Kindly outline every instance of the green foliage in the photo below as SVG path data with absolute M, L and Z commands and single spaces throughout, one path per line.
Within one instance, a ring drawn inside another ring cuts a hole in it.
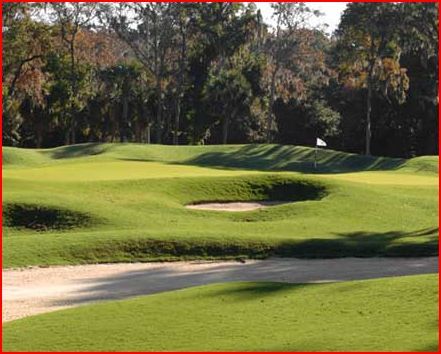
M 409 83 L 406 73 L 400 66 L 399 60 L 402 50 L 398 44 L 399 38 L 394 18 L 399 16 L 398 5 L 377 3 L 355 3 L 349 5 L 342 17 L 337 34 L 339 42 L 338 49 L 343 75 L 348 75 L 352 85 L 364 87 L 368 85 L 375 85 L 378 91 L 382 92 L 385 97 L 395 98 L 400 102 L 404 102 Z
M 3 96 L 2 94 L 3 102 L 2 129 L 3 133 L 3 145 L 7 145 L 14 146 L 19 144 L 21 140 L 20 129 L 23 122 L 23 119 L 19 109 L 20 103 L 19 99 L 11 99 L 9 96 L 4 86 L 3 88 Z
M 262 110 L 262 103 L 259 99 L 255 99 L 260 90 L 260 76 L 263 69 L 261 60 L 247 48 L 240 48 L 238 52 L 229 59 L 229 63 L 222 68 L 212 67 L 203 91 L 204 99 L 204 104 L 208 109 L 205 113 L 214 118 L 214 124 L 210 127 L 210 131 L 215 129 L 215 125 L 222 125 L 223 130 L 222 143 L 233 142 L 239 142 L 245 139 L 249 139 L 249 135 L 258 127 L 263 124 L 259 119 L 259 114 Z M 228 139 L 229 135 L 227 134 L 231 131 L 233 138 Z M 225 102 L 230 102 L 226 106 Z
M 185 351 L 291 351 L 436 351 L 438 347 L 437 309 L 438 305 L 438 279 L 436 275 L 422 275 L 327 284 L 295 284 L 242 282 L 204 286 L 124 300 L 90 305 L 31 317 L 3 324 L 3 348 L 7 351 Z
M 38 110 L 46 105 L 44 97 L 47 91 L 46 84 L 48 79 L 43 70 L 45 52 L 51 50 L 50 27 L 43 23 L 37 22 L 32 19 L 35 10 L 39 9 L 41 5 L 17 4 L 7 4 L 3 12 L 3 59 L 2 65 L 3 75 L 2 89 L 3 101 L 3 144 L 17 145 L 26 138 L 19 129 L 25 121 L 37 119 L 32 110 L 25 113 L 21 106 L 33 107 Z
M 420 58 L 424 61 L 432 57 L 436 57 L 438 54 L 438 49 L 436 43 L 438 40 L 438 4 L 420 3 L 412 3 L 406 4 L 402 3 L 398 5 L 399 9 L 401 23 L 399 24 L 400 36 L 400 42 L 407 51 L 411 51 L 420 55 Z
M 289 144 L 295 141 L 305 145 L 315 145 L 315 137 L 319 136 L 326 139 L 328 143 L 338 139 L 341 132 L 341 115 L 327 104 L 326 100 L 312 97 L 305 102 L 293 100 L 289 102 L 289 106 L 279 103 L 275 106 L 275 111 L 277 119 L 277 123 L 279 128 L 279 138 L 281 143 Z
M 334 38 L 324 34 L 321 26 L 313 27 L 310 20 L 320 15 L 303 3 L 274 4 L 274 29 L 263 22 L 260 12 L 251 4 L 156 3 L 84 4 L 10 4 L 6 5 L 3 14 L 4 31 L 3 38 L 3 144 L 27 147 L 48 147 L 79 142 L 108 142 L 121 141 L 174 144 L 256 143 L 268 140 L 283 143 L 312 145 L 317 136 L 325 137 L 332 148 L 358 153 L 362 151 L 369 105 L 373 154 L 406 157 L 437 153 L 438 71 L 438 21 L 436 4 L 390 4 L 370 3 L 349 4 Z M 134 16 L 126 16 L 128 10 Z
M 341 20 L 333 56 L 340 65 L 338 69 L 340 80 L 339 87 L 334 84 L 327 94 L 327 100 L 334 109 L 341 113 L 342 119 L 340 146 L 351 151 L 361 151 L 363 146 L 358 142 L 365 139 L 363 130 L 367 125 L 367 110 L 366 103 L 370 101 L 372 108 L 372 150 L 374 154 L 385 153 L 394 156 L 415 156 L 431 150 L 435 154 L 437 150 L 437 137 L 432 132 L 436 130 L 435 117 L 438 108 L 437 95 L 437 45 L 438 41 L 437 20 L 437 6 L 433 4 L 360 4 L 349 5 Z M 369 101 L 369 81 L 373 94 Z

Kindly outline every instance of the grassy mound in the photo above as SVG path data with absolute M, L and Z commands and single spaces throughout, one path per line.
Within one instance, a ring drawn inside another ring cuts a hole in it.
M 312 165 L 311 148 L 273 145 L 227 146 L 166 146 L 126 144 L 84 144 L 45 150 L 25 150 L 4 147 L 3 154 L 9 162 L 3 166 L 3 205 L 29 205 L 75 211 L 102 221 L 83 224 L 80 228 L 56 228 L 47 233 L 25 228 L 4 227 L 3 256 L 4 267 L 102 262 L 164 260 L 199 258 L 265 257 L 271 255 L 306 257 L 371 256 L 387 255 L 418 256 L 437 254 L 438 192 L 437 157 L 402 160 L 359 156 L 324 150 L 319 155 L 321 170 L 311 174 L 306 172 Z M 189 210 L 184 205 L 196 202 L 266 200 L 297 201 L 260 210 L 237 213 Z M 30 152 L 40 158 L 26 159 Z M 357 172 L 362 167 L 368 171 Z
M 36 166 L 44 164 L 51 161 L 41 153 L 40 150 L 27 149 L 23 149 L 10 147 L 2 147 L 2 166 L 13 167 L 23 167 Z
M 400 170 L 405 171 L 416 173 L 422 173 L 438 175 L 438 156 L 421 156 L 409 160 L 404 163 L 400 168 Z
M 192 198 L 199 196 L 203 199 L 195 200 L 190 204 L 209 202 L 253 201 L 269 201 L 273 200 L 282 201 L 295 201 L 318 200 L 322 198 L 327 194 L 325 185 L 309 180 L 276 175 L 265 175 L 258 178 L 254 177 L 229 178 L 218 178 L 214 183 L 212 179 L 199 179 L 198 183 L 191 187 Z M 189 186 L 184 180 L 183 187 L 187 190 Z
M 3 324 L 3 350 L 8 351 L 436 351 L 438 346 L 437 310 L 438 284 L 436 274 L 328 284 L 236 283 L 212 285 L 118 301 L 86 306 L 32 317 Z
M 63 209 L 52 208 L 46 206 L 27 204 L 4 204 L 2 212 L 3 216 L 2 220 L 4 226 L 16 228 L 22 228 L 40 231 L 59 230 L 72 229 L 78 227 L 86 227 L 92 223 L 92 219 L 89 215 L 74 211 Z
M 136 144 L 102 144 L 88 143 L 42 150 L 21 149 L 8 147 L 3 147 L 3 165 L 30 166 L 43 165 L 55 162 L 61 163 L 66 160 L 82 158 L 97 160 L 152 161 L 208 167 L 233 168 L 257 170 L 291 171 L 311 173 L 339 173 L 361 171 L 403 170 L 418 173 L 438 173 L 438 158 L 434 156 L 425 156 L 408 160 L 396 158 L 389 158 L 359 155 L 330 150 L 319 150 L 318 157 L 318 170 L 314 169 L 314 160 L 315 150 L 309 147 L 282 145 L 251 145 L 171 146 Z

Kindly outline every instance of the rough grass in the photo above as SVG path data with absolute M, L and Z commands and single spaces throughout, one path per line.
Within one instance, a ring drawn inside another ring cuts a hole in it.
M 3 351 L 10 351 L 416 351 L 438 351 L 437 287 L 437 275 L 425 275 L 328 284 L 236 283 L 205 286 L 141 297 L 128 300 L 110 302 L 40 315 L 3 324 Z
M 437 169 L 438 157 L 428 157 L 406 160 L 367 157 L 323 150 L 319 154 L 319 171 L 311 173 L 313 150 L 303 147 L 270 145 L 224 146 L 183 146 L 179 147 L 129 144 L 85 144 L 46 150 L 3 149 L 3 205 L 37 205 L 42 208 L 89 216 L 88 223 L 72 224 L 68 227 L 46 228 L 44 232 L 18 227 L 4 218 L 3 239 L 3 267 L 86 263 L 211 258 L 264 257 L 271 255 L 306 257 L 373 256 L 416 256 L 437 254 L 438 188 Z M 296 202 L 251 212 L 236 213 L 190 210 L 184 208 L 185 204 L 203 201 L 267 200 L 269 199 L 292 200 Z

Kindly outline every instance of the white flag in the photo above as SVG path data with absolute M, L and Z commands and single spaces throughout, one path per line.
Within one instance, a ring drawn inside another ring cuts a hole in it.
M 325 147 L 327 146 L 326 142 L 323 140 L 319 138 L 317 138 L 316 141 L 316 146 Z

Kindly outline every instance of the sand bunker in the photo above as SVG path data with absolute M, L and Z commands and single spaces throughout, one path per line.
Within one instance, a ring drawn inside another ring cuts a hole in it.
M 289 203 L 288 201 L 252 201 L 248 202 L 226 202 L 204 203 L 192 204 L 185 206 L 190 209 L 203 210 L 226 211 L 236 212 L 256 210 L 262 208 Z
M 420 258 L 387 258 L 298 259 L 290 258 L 273 258 L 260 261 L 248 259 L 245 263 L 237 262 L 192 262 L 109 264 L 68 266 L 11 270 L 2 270 L 2 286 L 3 296 L 2 318 L 3 322 L 38 314 L 104 300 L 114 300 L 209 284 L 238 281 L 263 281 L 293 283 L 315 283 L 352 280 L 405 275 L 436 273 L 438 269 L 438 257 Z

